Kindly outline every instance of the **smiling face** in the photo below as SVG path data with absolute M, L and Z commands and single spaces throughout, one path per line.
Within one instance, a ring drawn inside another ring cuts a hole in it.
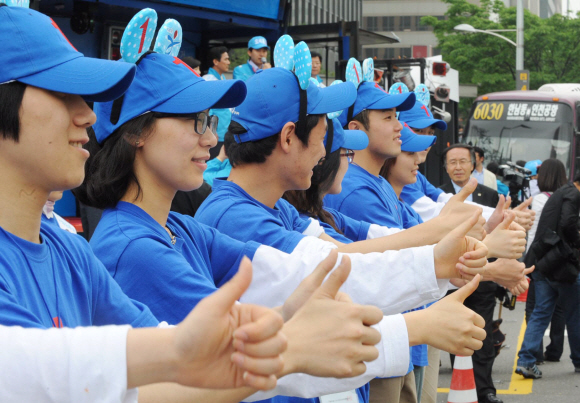
M 24 94 L 20 111 L 20 129 L 18 142 L 0 139 L 0 160 L 12 171 L 11 175 L 22 183 L 47 197 L 51 191 L 71 189 L 80 185 L 84 178 L 84 165 L 89 155 L 81 146 L 89 141 L 86 129 L 96 121 L 96 116 L 80 96 L 64 94 L 27 86 Z
M 416 182 L 417 179 L 418 167 L 420 159 L 419 154 L 415 152 L 407 152 L 403 151 L 395 160 L 395 162 L 389 170 L 387 180 L 393 185 L 397 185 L 401 188 L 405 186 Z
M 452 181 L 456 183 L 458 186 L 462 187 L 466 185 L 470 178 L 471 173 L 473 169 L 473 162 L 471 158 L 471 154 L 469 150 L 465 148 L 455 148 L 448 151 L 446 155 L 446 170 Z
M 401 152 L 401 132 L 403 125 L 397 120 L 395 108 L 386 110 L 369 110 L 369 127 L 366 131 L 369 138 L 369 145 L 367 149 L 371 152 L 385 159 L 397 157 Z
M 203 183 L 203 173 L 207 166 L 206 162 L 209 158 L 209 149 L 217 145 L 217 137 L 208 127 L 203 135 L 199 135 L 195 130 L 195 119 L 175 117 L 157 119 L 151 135 L 144 140 L 138 149 L 135 161 L 135 169 L 138 180 L 142 183 L 140 176 L 145 175 L 157 186 L 161 189 L 165 189 L 169 192 L 188 191 L 199 188 Z
M 327 126 L 325 117 L 320 117 L 315 127 L 311 130 L 307 148 L 294 133 L 289 136 L 289 151 L 285 157 L 283 173 L 286 177 L 286 190 L 305 190 L 310 187 L 313 173 L 313 169 L 325 155 L 325 149 L 324 142 Z
M 431 126 L 423 129 L 410 128 L 417 134 L 422 135 L 435 135 L 435 126 Z M 432 147 L 430 147 L 425 150 L 418 153 L 420 161 L 419 163 L 423 163 L 426 161 L 427 155 L 431 148 Z

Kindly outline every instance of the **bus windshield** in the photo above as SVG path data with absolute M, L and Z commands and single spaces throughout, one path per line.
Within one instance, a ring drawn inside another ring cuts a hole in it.
M 528 161 L 538 159 L 542 161 L 549 158 L 556 158 L 562 161 L 569 172 L 573 128 L 572 123 L 572 109 L 567 105 L 560 103 L 550 119 L 537 119 L 530 113 L 531 108 L 520 117 L 515 119 L 507 113 L 509 104 L 516 102 L 504 102 L 505 110 L 489 119 L 489 114 L 483 119 L 475 113 L 471 117 L 463 142 L 482 148 L 485 152 L 486 163 L 494 161 L 501 165 L 508 161 L 515 162 L 519 160 Z M 531 102 L 534 106 L 540 104 Z

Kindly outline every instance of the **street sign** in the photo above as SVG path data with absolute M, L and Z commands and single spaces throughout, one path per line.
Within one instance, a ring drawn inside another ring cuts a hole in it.
M 517 70 L 516 73 L 516 90 L 529 90 L 529 70 Z

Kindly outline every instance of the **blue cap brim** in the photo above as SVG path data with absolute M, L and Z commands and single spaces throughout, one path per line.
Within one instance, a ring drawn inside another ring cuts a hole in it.
M 245 83 L 240 80 L 226 80 L 208 81 L 202 80 L 191 85 L 161 104 L 152 109 L 156 112 L 182 114 L 195 113 L 212 108 L 232 108 L 241 104 L 244 100 L 247 93 L 247 89 Z
M 406 121 L 407 124 L 411 127 L 417 129 L 423 129 L 431 126 L 435 126 L 437 128 L 441 130 L 446 130 L 447 128 L 447 124 L 445 121 L 436 119 L 432 119 L 426 118 L 428 119 L 420 119 L 413 121 Z
M 401 136 L 404 138 L 403 142 L 401 146 L 401 150 L 407 152 L 418 152 L 423 151 L 430 147 L 434 144 L 436 140 L 436 136 L 424 135 L 418 135 L 414 133 L 409 136 Z
M 411 109 L 415 105 L 416 99 L 415 93 L 411 92 L 408 93 L 389 95 L 382 97 L 378 100 L 372 104 L 367 106 L 365 109 L 375 110 L 390 109 L 395 109 L 398 111 L 405 111 Z
M 40 72 L 18 79 L 21 83 L 52 91 L 80 95 L 88 102 L 107 102 L 118 98 L 127 91 L 134 78 L 136 69 L 134 64 L 118 61 L 114 61 L 85 57 L 81 56 Z
M 342 110 L 351 106 L 355 102 L 357 95 L 357 90 L 353 83 L 347 82 L 321 88 L 317 88 L 320 94 L 319 99 L 313 100 L 309 95 L 307 114 L 326 114 Z
M 363 131 L 359 130 L 344 130 L 345 137 L 343 142 L 342 148 L 346 149 L 355 150 L 362 150 L 368 147 L 369 141 L 367 134 Z

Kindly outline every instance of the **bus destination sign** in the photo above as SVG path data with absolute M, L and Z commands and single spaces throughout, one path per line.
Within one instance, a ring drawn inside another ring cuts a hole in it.
M 558 120 L 558 113 L 560 109 L 560 104 L 555 103 L 535 102 L 501 101 L 499 102 L 479 102 L 475 108 L 473 114 L 472 119 L 477 120 L 494 120 L 523 121 L 554 122 Z

